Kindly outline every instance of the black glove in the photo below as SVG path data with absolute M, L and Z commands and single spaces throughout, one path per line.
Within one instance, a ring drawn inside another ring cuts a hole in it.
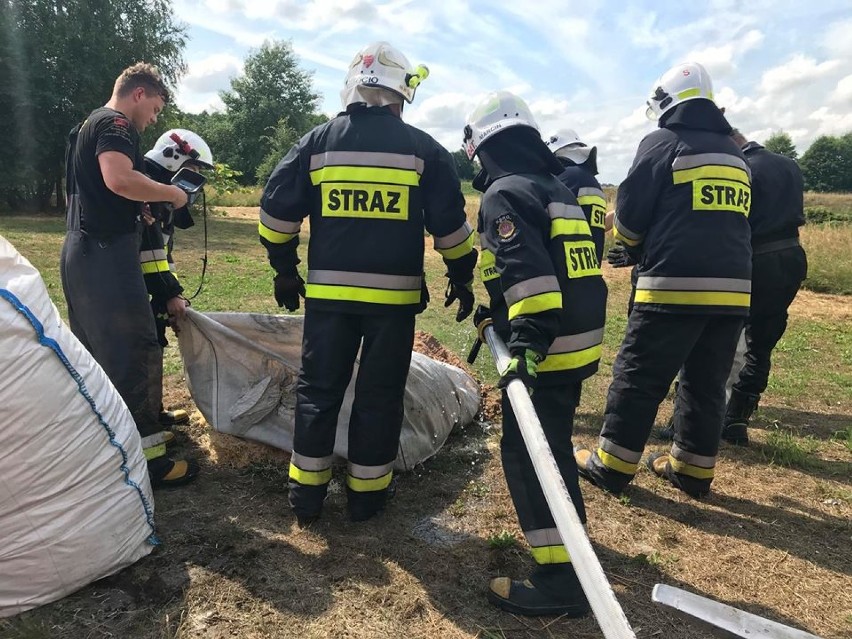
M 305 287 L 304 280 L 296 273 L 288 275 L 278 273 L 274 279 L 274 293 L 276 301 L 280 307 L 284 307 L 289 311 L 296 311 L 300 306 L 299 297 L 305 298 Z
M 512 354 L 512 358 L 506 368 L 501 372 L 501 376 L 498 382 L 498 387 L 504 389 L 513 379 L 520 379 L 526 387 L 531 397 L 537 381 L 537 367 L 544 358 L 542 355 L 530 349 L 524 349 Z
M 493 322 L 490 308 L 489 308 L 481 304 L 477 306 L 477 307 L 473 317 L 473 322 L 477 330 L 478 338 L 482 341 L 484 341 L 484 329 Z
M 445 300 L 444 307 L 448 307 L 457 300 L 459 301 L 458 311 L 455 320 L 460 322 L 469 317 L 473 310 L 474 300 L 474 296 L 472 288 L 472 280 L 467 284 L 461 284 L 449 282 L 445 294 Z
M 610 265 L 616 268 L 626 267 L 635 265 L 637 263 L 637 259 L 632 255 L 624 245 L 620 243 L 616 243 L 607 253 L 606 258 Z

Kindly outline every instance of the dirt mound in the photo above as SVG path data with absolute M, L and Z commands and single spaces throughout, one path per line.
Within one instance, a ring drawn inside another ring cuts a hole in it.
M 446 348 L 431 334 L 421 331 L 416 331 L 414 341 L 413 350 L 434 359 L 457 367 L 468 372 L 470 372 L 465 363 L 457 356 Z

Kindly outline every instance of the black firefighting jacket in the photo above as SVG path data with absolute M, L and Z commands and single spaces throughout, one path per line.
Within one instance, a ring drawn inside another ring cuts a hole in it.
M 465 218 L 464 199 L 451 155 L 429 135 L 402 121 L 387 108 L 356 105 L 305 135 L 275 168 L 262 194 L 259 230 L 261 243 L 267 248 L 270 263 L 277 272 L 294 274 L 299 260 L 296 254 L 302 218 L 310 216 L 306 306 L 353 313 L 413 313 L 422 310 L 424 230 L 433 236 L 434 247 L 443 257 L 450 281 L 465 286 L 472 281 L 477 252 L 474 248 L 474 231 Z
M 661 128 L 645 137 L 640 144 L 632 166 L 618 190 L 614 229 L 615 238 L 636 251 L 641 251 L 635 299 L 636 309 L 682 313 L 747 315 L 750 303 L 751 279 L 751 249 L 748 217 L 751 205 L 751 174 L 741 151 L 729 136 L 730 127 L 717 107 L 709 100 L 697 99 L 680 104 L 661 120 Z
M 581 380 L 595 373 L 598 367 L 604 330 L 607 292 L 588 222 L 574 195 L 554 176 L 562 169 L 533 129 L 534 138 L 527 135 L 524 127 L 517 127 L 498 134 L 479 152 L 483 170 L 474 181 L 474 187 L 483 191 L 478 221 L 482 251 L 480 273 L 490 297 L 490 306 L 495 328 L 515 355 L 525 348 L 547 355 L 538 368 L 538 384 L 552 385 Z
M 567 158 L 557 157 L 564 170 L 558 175 L 558 179 L 570 189 L 577 199 L 583 210 L 590 227 L 596 250 L 596 255 L 599 263 L 602 262 L 605 231 L 605 220 L 607 203 L 605 195 L 593 172 L 584 164 L 579 165 Z
M 803 177 L 797 162 L 782 155 L 771 152 L 756 142 L 750 142 L 743 147 L 743 152 L 752 174 L 752 186 L 753 202 L 749 217 L 752 236 L 752 246 L 756 251 L 774 245 L 782 246 L 785 240 L 795 239 L 799 236 L 798 228 L 805 224 L 803 205 Z
M 147 289 L 155 305 L 164 307 L 166 301 L 181 294 L 183 289 L 177 278 L 172 255 L 175 212 L 169 205 L 162 203 L 149 203 L 149 209 L 156 222 L 143 228 L 140 250 L 140 261 Z M 168 185 L 171 174 L 146 158 L 145 163 L 145 172 L 151 179 Z

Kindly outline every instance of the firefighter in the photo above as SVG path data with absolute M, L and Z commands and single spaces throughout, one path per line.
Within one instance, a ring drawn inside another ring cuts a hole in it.
M 571 443 L 574 414 L 580 400 L 582 381 L 597 372 L 604 330 L 607 289 L 602 277 L 592 232 L 576 196 L 556 178 L 564 169 L 542 140 L 532 115 L 522 99 L 502 90 L 487 96 L 468 118 L 464 141 L 469 158 L 477 156 L 483 168 L 472 184 L 483 193 L 478 223 L 482 252 L 479 271 L 490 297 L 490 310 L 475 317 L 480 333 L 489 315 L 498 334 L 505 340 L 512 359 L 502 372 L 499 385 L 502 389 L 514 378 L 525 382 L 547 439 L 581 521 L 585 522 L 585 510 Z M 584 615 L 590 609 L 554 522 L 521 435 L 520 428 L 504 390 L 502 397 L 503 433 L 501 441 L 502 466 L 521 527 L 530 546 L 536 566 L 527 580 L 498 577 L 491 580 L 488 596 L 491 602 L 509 612 L 525 615 Z
M 803 176 L 796 161 L 768 150 L 734 130 L 731 138 L 741 147 L 752 173 L 753 201 L 750 214 L 752 258 L 752 293 L 750 310 L 745 325 L 745 363 L 732 387 L 724 419 L 722 439 L 733 444 L 748 445 L 748 421 L 767 385 L 771 364 L 771 352 L 785 332 L 789 308 L 807 274 L 807 257 L 799 241 L 799 227 L 805 224 L 803 209 Z
M 711 78 L 699 63 L 683 63 L 669 70 L 654 84 L 648 103 L 648 115 L 659 120 L 659 129 L 642 139 L 632 166 L 618 190 L 614 227 L 614 237 L 640 255 L 634 307 L 629 317 L 625 338 L 615 359 L 598 449 L 576 451 L 580 472 L 599 487 L 619 494 L 635 475 L 658 408 L 679 369 L 680 379 L 674 418 L 674 441 L 670 454 L 652 454 L 647 462 L 650 469 L 695 499 L 708 494 L 712 482 L 725 403 L 725 381 L 730 371 L 739 334 L 749 309 L 751 285 L 751 250 L 748 218 L 751 202 L 750 172 L 741 150 L 730 138 L 731 127 L 713 101 Z
M 166 203 L 151 203 L 148 209 L 155 222 L 144 230 L 140 252 L 140 260 L 155 319 L 158 340 L 162 349 L 167 346 L 166 329 L 170 325 L 177 331 L 175 322 L 185 316 L 185 310 L 189 303 L 182 295 L 183 289 L 176 274 L 173 252 L 175 228 L 189 229 L 194 223 L 188 205 L 176 210 Z M 213 169 L 213 158 L 209 147 L 199 134 L 183 129 L 175 129 L 164 132 L 158 139 L 152 149 L 145 153 L 145 173 L 154 180 L 168 185 L 177 171 L 184 167 L 195 169 Z M 179 409 L 166 411 L 161 405 L 159 423 L 166 428 L 189 422 L 189 416 L 185 410 Z
M 424 309 L 428 298 L 423 274 L 424 231 L 430 234 L 447 267 L 446 307 L 458 300 L 457 322 L 466 318 L 473 310 L 474 233 L 465 216 L 463 197 L 451 154 L 427 134 L 401 120 L 404 103 L 413 101 L 417 87 L 429 75 L 426 66 L 412 67 L 401 52 L 386 42 L 374 42 L 358 52 L 349 66 L 341 96 L 344 111 L 306 134 L 287 154 L 273 172 L 262 194 L 259 233 L 276 274 L 273 282 L 277 303 L 294 312 L 305 297 L 305 312 L 302 363 L 298 381 L 293 453 L 289 473 L 289 502 L 301 526 L 318 519 L 329 484 L 338 415 L 360 346 L 359 366 L 348 433 L 347 500 L 351 520 L 364 521 L 384 510 L 391 483 L 403 416 L 403 396 L 410 363 L 416 314 Z M 297 273 L 297 248 L 302 218 L 310 214 L 307 283 Z
M 156 120 L 170 95 L 155 67 L 140 62 L 121 72 L 107 105 L 94 110 L 83 123 L 71 131 L 66 159 L 67 231 L 61 254 L 61 276 L 71 329 L 102 367 L 131 412 L 141 436 L 151 482 L 154 487 L 183 485 L 198 474 L 198 464 L 184 460 L 173 460 L 166 455 L 165 438 L 158 418 L 162 400 L 162 354 L 139 260 L 139 251 L 143 222 L 143 202 L 168 202 L 177 209 L 186 205 L 188 195 L 176 186 L 161 184 L 145 176 L 143 158 L 139 145 L 139 134 Z
M 564 168 L 558 177 L 574 194 L 583 210 L 592 233 L 598 264 L 602 263 L 606 222 L 606 197 L 599 182 L 595 177 L 598 173 L 597 164 L 597 147 L 590 147 L 582 141 L 577 133 L 570 129 L 565 129 L 549 137 L 546 143 Z

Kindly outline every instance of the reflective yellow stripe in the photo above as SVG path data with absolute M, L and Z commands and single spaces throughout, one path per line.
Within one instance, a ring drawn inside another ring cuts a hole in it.
M 318 284 L 306 284 L 306 298 L 374 303 L 399 305 L 416 304 L 420 302 L 421 290 L 387 290 L 361 287 Z
M 496 259 L 494 253 L 484 248 L 480 254 L 479 264 L 480 276 L 483 283 L 500 277 L 496 269 Z
M 635 292 L 635 303 L 672 304 L 707 306 L 731 306 L 748 308 L 750 304 L 750 293 L 724 292 L 680 291 L 654 290 L 639 290 Z
M 586 205 L 598 205 L 605 208 L 607 204 L 605 199 L 597 195 L 586 195 L 578 197 L 578 202 L 581 206 Z
M 143 448 L 143 454 L 146 460 L 149 461 L 161 457 L 165 456 L 167 451 L 165 442 L 157 445 L 146 448 Z
M 669 456 L 669 462 L 673 471 L 677 473 L 698 479 L 712 479 L 714 476 L 714 468 L 706 468 L 697 466 L 681 461 Z
M 549 564 L 570 563 L 570 558 L 564 545 L 556 545 L 552 546 L 533 547 L 530 552 L 537 564 Z
M 550 292 L 531 296 L 511 305 L 508 312 L 508 319 L 510 320 L 520 315 L 529 315 L 555 309 L 562 309 L 562 293 Z
M 310 172 L 312 184 L 315 186 L 325 182 L 363 182 L 381 184 L 391 184 L 415 186 L 419 185 L 420 175 L 414 170 L 357 166 L 327 166 Z
M 277 244 L 282 244 L 288 242 L 298 235 L 298 233 L 282 233 L 269 228 L 259 222 L 258 227 L 259 235 L 271 242 Z
M 551 221 L 550 239 L 552 239 L 560 235 L 591 235 L 589 226 L 585 219 L 581 220 L 575 219 L 556 218 Z
M 744 170 L 739 168 L 729 166 L 717 165 L 707 165 L 689 169 L 679 170 L 673 171 L 673 180 L 674 184 L 681 184 L 700 179 L 728 179 L 737 181 L 749 185 L 750 181 L 748 173 Z
M 311 471 L 300 469 L 291 462 L 289 469 L 289 478 L 303 485 L 318 486 L 329 483 L 332 476 L 332 472 L 331 468 L 319 471 Z
M 601 356 L 602 348 L 600 344 L 592 347 L 575 352 L 547 355 L 545 359 L 538 367 L 538 372 L 547 372 L 576 369 L 599 360 Z
M 692 88 L 680 92 L 676 95 L 680 99 L 684 99 L 692 97 L 700 97 L 701 93 L 701 88 Z
M 604 465 L 608 468 L 624 474 L 633 475 L 637 472 L 638 467 L 638 463 L 628 463 L 615 456 L 608 453 L 601 448 L 598 448 L 597 453 L 598 456 Z
M 472 231 L 469 236 L 461 243 L 451 248 L 442 249 L 436 247 L 436 251 L 446 259 L 456 259 L 464 256 L 470 253 L 473 248 L 475 241 L 475 235 Z
M 392 477 L 392 471 L 382 476 L 374 479 L 360 479 L 347 474 L 347 486 L 352 490 L 358 492 L 371 492 L 386 489 L 390 484 Z
M 612 230 L 614 239 L 619 241 L 628 246 L 633 247 L 637 246 L 642 242 L 638 240 L 632 240 L 619 233 L 617 227 L 613 226 Z
M 161 272 L 169 272 L 169 264 L 167 260 L 156 260 L 158 261 L 146 262 L 142 263 L 141 266 L 143 274 L 149 274 Z

